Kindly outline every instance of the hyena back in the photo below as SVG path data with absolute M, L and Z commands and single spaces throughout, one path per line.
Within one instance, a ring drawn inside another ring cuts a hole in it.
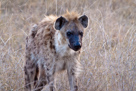
M 77 77 L 79 73 L 80 68 L 79 57 L 81 49 L 82 44 L 82 40 L 84 32 L 84 28 L 86 28 L 88 24 L 88 19 L 86 15 L 80 16 L 76 13 L 74 12 L 70 12 L 72 13 L 67 12 L 67 13 L 61 16 L 62 17 L 52 16 L 54 15 L 47 16 L 38 24 L 33 27 L 29 35 L 26 39 L 26 61 L 24 69 L 25 73 L 25 91 L 41 91 L 45 85 L 48 85 L 50 91 L 54 91 L 55 90 L 54 83 L 55 74 L 60 71 L 65 70 L 67 70 L 70 88 L 71 91 L 76 91 L 78 90 L 77 81 Z

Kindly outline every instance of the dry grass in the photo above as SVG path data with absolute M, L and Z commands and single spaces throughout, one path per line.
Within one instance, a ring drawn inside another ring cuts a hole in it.
M 86 14 L 90 19 L 90 23 L 85 35 L 84 42 L 84 46 L 81 58 L 81 62 L 83 67 L 83 71 L 81 75 L 78 80 L 79 82 L 79 91 L 136 91 L 136 0 L 64 0 L 66 1 L 58 0 L 0 0 L 1 4 L 0 12 L 0 91 L 22 91 L 24 86 L 23 70 L 23 66 L 25 61 L 24 55 L 25 47 L 25 38 L 33 24 L 38 22 L 44 18 L 44 15 L 55 14 L 60 15 L 64 13 L 67 9 L 77 11 L 82 14 Z M 57 87 L 58 91 L 69 91 L 69 87 L 66 75 L 66 71 L 62 74 L 58 75 L 57 83 Z

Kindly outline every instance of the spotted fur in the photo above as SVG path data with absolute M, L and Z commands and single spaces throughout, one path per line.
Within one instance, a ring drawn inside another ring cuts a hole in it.
M 26 39 L 26 62 L 24 67 L 25 77 L 25 91 L 41 91 L 45 85 L 49 85 L 48 86 L 50 89 L 50 91 L 54 91 L 55 89 L 54 82 L 55 74 L 58 72 L 65 70 L 67 70 L 70 87 L 71 91 L 76 91 L 78 90 L 77 81 L 77 76 L 79 75 L 80 67 L 79 57 L 81 49 L 77 51 L 72 50 L 68 45 L 69 42 L 65 36 L 65 28 L 69 27 L 67 26 L 65 25 L 61 31 L 55 29 L 54 26 L 55 21 L 59 18 L 58 17 L 53 15 L 49 15 L 51 16 L 47 16 L 38 24 L 33 26 L 33 27 L 29 35 Z M 68 22 L 74 22 L 72 23 L 76 25 L 76 27 L 83 30 L 83 26 L 80 24 L 78 20 L 79 16 L 77 13 L 73 12 L 71 13 L 68 12 L 62 16 L 65 17 Z M 69 25 L 70 28 L 70 26 L 73 27 L 73 25 Z

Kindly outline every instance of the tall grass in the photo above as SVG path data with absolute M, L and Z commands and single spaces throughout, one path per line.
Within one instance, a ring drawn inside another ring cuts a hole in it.
M 64 13 L 67 9 L 70 11 L 76 11 L 82 14 L 86 14 L 89 18 L 89 26 L 86 30 L 84 36 L 84 40 L 82 53 L 81 58 L 81 63 L 83 67 L 83 71 L 78 79 L 79 91 L 136 91 L 136 1 L 134 0 L 0 0 L 1 5 L 0 12 L 0 72 L 0 91 L 23 91 L 24 83 L 24 77 L 23 68 L 25 60 L 24 56 L 25 48 L 25 38 L 29 32 L 29 31 L 33 24 L 37 23 L 43 19 L 45 15 L 54 14 L 59 16 Z M 56 85 L 58 91 L 69 91 L 69 87 L 66 72 L 57 75 L 57 81 Z

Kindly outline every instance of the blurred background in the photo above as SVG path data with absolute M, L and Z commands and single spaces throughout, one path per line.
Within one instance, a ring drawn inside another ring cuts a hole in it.
M 39 22 L 43 19 L 45 15 L 53 14 L 58 16 L 66 12 L 66 10 L 72 11 L 76 11 L 80 14 L 86 14 L 89 18 L 89 26 L 86 30 L 84 37 L 84 42 L 83 49 L 81 57 L 81 63 L 83 67 L 83 71 L 78 79 L 79 91 L 136 91 L 136 0 L 0 0 L 0 91 L 23 91 L 24 85 L 24 75 L 23 70 L 25 59 L 25 39 L 33 25 Z M 57 84 L 56 82 L 57 91 L 69 91 L 69 86 L 67 76 L 65 72 L 57 75 Z

